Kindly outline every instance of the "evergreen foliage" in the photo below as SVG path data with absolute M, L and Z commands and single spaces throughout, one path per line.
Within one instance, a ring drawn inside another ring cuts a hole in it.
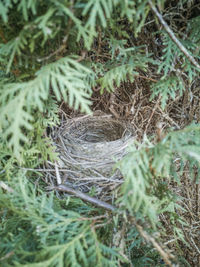
M 46 66 L 36 73 L 36 79 L 19 83 L 6 84 L 2 87 L 2 91 L 0 99 L 1 107 L 0 117 L 1 127 L 4 131 L 4 137 L 8 142 L 8 146 L 12 148 L 16 157 L 20 157 L 19 153 L 24 142 L 28 141 L 25 135 L 26 133 L 25 129 L 30 131 L 32 128 L 31 121 L 33 121 L 32 111 L 37 109 L 42 113 L 44 106 L 44 101 L 48 99 L 50 87 L 51 86 L 57 100 L 61 102 L 61 98 L 68 102 L 70 107 L 77 109 L 80 107 L 82 112 L 90 112 L 89 106 L 90 102 L 89 99 L 91 92 L 88 82 L 86 80 L 86 76 L 90 74 L 90 71 L 72 58 L 62 58 L 56 62 Z
M 138 68 L 145 71 L 147 69 L 148 63 L 153 62 L 153 60 L 152 60 L 141 53 L 142 48 L 138 47 L 131 47 L 127 49 L 124 48 L 124 44 L 126 44 L 126 40 L 122 40 L 119 44 L 114 43 L 116 44 L 112 45 L 111 43 L 112 50 L 111 48 L 112 57 L 111 61 L 107 63 L 108 65 L 108 69 L 107 71 L 102 78 L 99 79 L 99 82 L 101 85 L 102 92 L 106 87 L 106 90 L 111 92 L 114 91 L 115 85 L 120 86 L 120 84 L 128 79 L 132 82 L 134 81 L 134 76 L 138 76 L 137 68 Z M 116 54 L 116 50 L 118 50 L 118 54 L 117 58 L 113 56 Z
M 195 67 L 164 30 L 157 30 L 158 22 L 151 12 L 149 1 L 100 0 L 78 1 L 60 0 L 40 1 L 32 0 L 2 0 L 0 4 L 0 156 L 0 179 L 4 186 L 0 186 L 0 266 L 116 266 L 130 264 L 137 266 L 161 266 L 159 252 L 154 250 L 151 244 L 146 244 L 135 224 L 128 220 L 128 216 L 143 224 L 145 231 L 151 234 L 160 231 L 160 235 L 166 236 L 167 234 L 159 219 L 162 213 L 168 216 L 173 228 L 174 239 L 187 245 L 181 228 L 185 223 L 182 217 L 177 215 L 177 210 L 183 209 L 178 203 L 176 196 L 168 186 L 171 181 L 179 183 L 184 167 L 188 165 L 189 175 L 197 184 L 199 180 L 200 146 L 200 126 L 197 120 L 180 130 L 171 129 L 162 136 L 145 137 L 142 143 L 136 142 L 130 146 L 130 151 L 116 166 L 122 173 L 125 180 L 122 186 L 117 204 L 119 208 L 111 221 L 108 215 L 102 217 L 100 227 L 97 218 L 106 212 L 76 199 L 70 198 L 59 199 L 52 193 L 46 193 L 38 167 L 47 160 L 55 161 L 57 157 L 53 145 L 46 134 L 46 129 L 59 123 L 59 104 L 63 101 L 76 111 L 91 114 L 91 104 L 92 88 L 100 87 L 102 92 L 112 92 L 124 82 L 132 83 L 142 73 L 147 72 L 150 67 L 156 69 L 158 80 L 151 85 L 151 100 L 160 96 L 163 110 L 167 103 L 191 88 L 199 74 L 199 69 Z M 175 34 L 181 43 L 198 62 L 200 56 L 199 44 L 200 40 L 199 26 L 200 16 L 189 18 L 185 32 L 181 32 L 173 25 Z M 153 36 L 158 35 L 162 44 L 159 48 L 160 58 L 156 56 L 145 43 L 138 41 L 139 35 L 148 30 L 148 24 L 153 22 L 156 26 Z M 116 233 L 126 224 L 126 234 L 123 232 L 124 246 L 113 241 Z M 159 9 L 168 16 L 167 1 L 153 1 Z M 185 5 L 185 0 L 174 1 L 178 6 Z M 102 56 L 102 61 L 95 57 Z
M 177 175 L 181 175 L 181 173 L 177 172 L 176 162 L 173 161 L 176 155 L 179 159 L 182 166 L 188 162 L 192 166 L 200 167 L 199 162 L 200 145 L 199 130 L 199 124 L 198 126 L 194 124 L 185 128 L 186 129 L 168 133 L 160 142 L 155 145 L 147 139 L 145 140 L 143 144 L 139 144 L 131 147 L 130 153 L 119 163 L 119 167 L 126 178 L 122 188 L 122 198 L 120 203 L 125 205 L 131 213 L 134 209 L 134 212 L 140 211 L 143 215 L 148 217 L 153 226 L 158 222 L 158 214 L 163 212 L 163 206 L 167 211 L 169 206 L 173 204 L 173 198 L 168 196 L 171 194 L 166 190 L 165 185 L 167 179 L 171 180 L 171 177 L 176 177 L 178 183 L 180 180 Z M 162 195 L 162 190 L 166 192 Z
M 20 258 L 21 266 L 47 266 L 86 266 L 94 264 L 98 266 L 117 266 L 116 262 L 117 255 L 116 251 L 104 245 L 98 240 L 96 231 L 89 218 L 84 218 L 80 208 L 79 213 L 71 210 L 69 201 L 58 201 L 52 194 L 48 196 L 37 191 L 27 180 L 24 173 L 21 171 L 21 177 L 17 180 L 18 186 L 15 191 L 15 193 L 10 196 L 1 192 L 2 196 L 0 201 L 0 205 L 5 211 L 2 217 L 1 233 L 1 237 L 4 242 L 1 247 L 1 255 L 6 254 L 11 249 L 15 251 L 13 259 L 14 262 Z M 83 215 L 86 216 L 93 210 L 86 208 Z M 83 210 L 85 204 L 80 202 L 75 205 L 81 205 Z M 11 219 L 6 218 L 8 213 L 12 214 Z M 113 260 L 110 260 L 110 255 L 113 255 Z M 12 247 L 7 246 L 12 243 Z

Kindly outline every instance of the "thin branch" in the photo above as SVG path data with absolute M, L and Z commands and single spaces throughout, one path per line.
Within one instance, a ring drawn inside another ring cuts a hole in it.
M 159 96 L 154 107 L 150 116 L 148 120 L 147 124 L 145 128 L 144 134 L 146 134 L 148 128 L 150 124 L 152 118 L 156 110 L 159 106 L 160 101 L 162 96 L 160 94 Z
M 9 193 L 13 193 L 14 191 L 12 188 L 7 185 L 2 181 L 0 181 L 0 187 L 9 192 Z
M 59 171 L 57 164 L 55 162 L 55 168 L 57 183 L 58 185 L 62 183 L 62 182 Z
M 82 199 L 83 200 L 91 203 L 97 206 L 111 211 L 115 211 L 116 209 L 116 207 L 98 199 L 90 196 L 78 190 L 74 190 L 74 189 L 66 185 L 62 184 L 61 184 L 57 186 L 50 189 L 53 189 L 65 192 L 73 195 L 77 197 Z
M 8 253 L 4 256 L 0 258 L 0 261 L 2 261 L 9 258 L 14 255 L 14 251 L 12 251 Z
M 158 82 L 158 80 L 148 77 L 141 75 L 139 75 L 135 76 L 143 79 L 149 80 L 156 83 Z
M 154 5 L 151 0 L 148 0 L 148 2 L 152 10 L 164 28 L 168 34 L 169 36 L 172 40 L 184 54 L 192 64 L 196 67 L 200 69 L 200 65 L 198 63 L 194 58 L 192 55 L 190 55 L 188 51 L 181 43 L 176 37 L 174 33 L 169 27 L 165 21 L 162 16 L 158 11 Z
M 148 242 L 152 243 L 152 244 L 154 247 L 159 253 L 162 257 L 164 261 L 167 265 L 168 266 L 173 267 L 173 266 L 170 259 L 174 259 L 174 256 L 169 253 L 165 252 L 163 248 L 162 248 L 160 244 L 158 244 L 156 240 L 145 231 L 143 230 L 142 226 L 136 223 L 134 223 L 141 236 Z

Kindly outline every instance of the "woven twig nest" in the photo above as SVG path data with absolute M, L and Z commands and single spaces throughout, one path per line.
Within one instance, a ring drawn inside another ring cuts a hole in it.
M 122 122 L 114 119 L 110 115 L 93 116 L 83 116 L 63 121 L 60 126 L 53 131 L 52 136 L 53 141 L 59 156 L 59 160 L 56 165 L 57 171 L 62 183 L 88 194 L 92 189 L 96 197 L 107 201 L 113 197 L 112 192 L 124 181 L 119 170 L 114 170 L 113 167 L 117 161 L 121 159 L 127 152 L 127 147 L 133 139 L 133 133 L 132 129 Z M 49 164 L 48 168 L 53 167 L 53 164 Z M 48 174 L 53 175 L 52 172 Z

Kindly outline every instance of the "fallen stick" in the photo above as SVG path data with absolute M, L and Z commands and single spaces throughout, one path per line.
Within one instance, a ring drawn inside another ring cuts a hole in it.
M 62 184 L 59 185 L 52 188 L 53 189 L 64 192 L 71 194 L 83 200 L 91 203 L 97 206 L 111 211 L 115 211 L 116 209 L 116 207 L 112 205 L 98 199 L 90 196 L 78 190 L 76 190 L 66 185 Z

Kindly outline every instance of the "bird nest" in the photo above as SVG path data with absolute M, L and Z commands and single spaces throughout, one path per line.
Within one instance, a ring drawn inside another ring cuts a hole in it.
M 93 192 L 94 195 L 100 199 L 105 201 L 112 199 L 114 190 L 123 183 L 123 177 L 119 170 L 114 168 L 115 163 L 123 157 L 127 152 L 127 147 L 133 139 L 133 131 L 131 127 L 121 121 L 115 120 L 110 115 L 82 116 L 63 121 L 60 126 L 54 129 L 51 135 L 53 142 L 56 147 L 56 151 L 59 156 L 59 160 L 55 163 L 48 162 L 48 182 L 50 181 L 51 185 L 60 184 L 61 183 L 74 189 L 86 193 Z

